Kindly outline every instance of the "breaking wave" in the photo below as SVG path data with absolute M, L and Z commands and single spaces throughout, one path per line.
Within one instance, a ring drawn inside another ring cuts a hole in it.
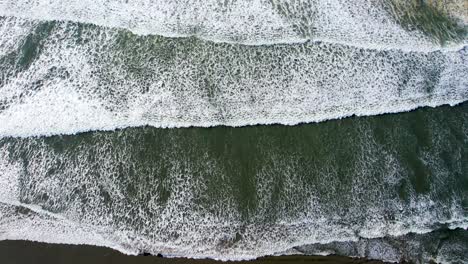
M 127 29 L 139 35 L 159 35 L 167 37 L 186 37 L 193 36 L 217 42 L 240 43 L 250 45 L 289 43 L 299 43 L 311 40 L 358 46 L 368 48 L 415 50 L 432 50 L 440 48 L 430 37 L 417 30 L 407 30 L 399 24 L 398 17 L 408 10 L 392 8 L 391 1 L 359 0 L 355 1 L 329 0 L 302 0 L 298 1 L 266 0 L 243 1 L 239 0 L 210 0 L 201 2 L 189 0 L 179 1 L 162 0 L 126 1 L 106 1 L 76 0 L 56 1 L 34 0 L 2 0 L 0 4 L 0 15 L 39 20 L 58 21 L 71 21 L 113 28 Z M 455 10 L 464 8 L 462 2 L 452 1 L 447 7 Z M 467 18 L 462 15 L 460 23 L 463 25 Z M 447 32 L 454 29 L 444 28 Z
M 69 134 L 93 130 L 112 130 L 118 128 L 150 125 L 156 127 L 180 127 L 243 126 L 257 124 L 279 124 L 290 125 L 347 117 L 353 115 L 371 115 L 407 111 L 423 106 L 455 105 L 468 99 L 468 79 L 467 49 L 426 52 L 405 52 L 398 50 L 376 50 L 329 43 L 307 43 L 292 45 L 251 46 L 209 42 L 192 38 L 168 38 L 156 36 L 138 36 L 125 31 L 69 22 L 46 22 L 7 18 L 1 18 L 2 40 L 0 47 L 2 77 L 0 81 L 0 136 L 19 136 Z

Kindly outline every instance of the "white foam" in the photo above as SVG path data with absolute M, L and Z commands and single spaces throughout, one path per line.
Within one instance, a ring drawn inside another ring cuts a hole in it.
M 423 106 L 455 105 L 467 100 L 468 72 L 466 49 L 433 53 L 367 50 L 334 44 L 304 44 L 254 47 L 158 37 L 140 37 L 120 31 L 68 23 L 57 23 L 42 45 L 38 55 L 27 68 L 8 76 L 0 90 L 0 99 L 5 109 L 0 112 L 0 136 L 19 136 L 69 134 L 92 130 L 109 130 L 132 126 L 177 127 L 241 126 L 257 124 L 277 124 L 292 125 L 308 122 L 317 122 L 356 115 L 360 116 L 407 111 Z M 77 44 L 80 38 L 84 39 L 83 43 Z
M 15 201 L 0 200 L 0 215 L 3 221 L 0 224 L 0 240 L 23 240 L 55 244 L 84 245 L 89 245 L 107 247 L 129 255 L 135 255 L 139 252 L 126 248 L 118 243 L 111 242 L 110 238 L 112 234 L 110 230 L 105 235 L 106 229 L 99 230 L 95 227 L 91 229 L 85 225 L 81 225 L 64 218 L 63 216 L 54 214 L 41 209 L 36 206 L 25 204 Z M 19 208 L 25 208 L 31 211 L 26 214 L 19 214 L 16 210 Z
M 0 29 L 0 35 L 3 36 L 0 40 L 0 58 L 6 55 L 14 49 L 19 43 L 23 41 L 25 37 L 37 24 L 29 20 L 20 20 L 13 18 L 4 18 L 1 24 Z
M 58 243 L 82 243 L 112 247 L 128 254 L 135 254 L 139 252 L 197 258 L 207 257 L 224 260 L 250 259 L 286 251 L 298 246 L 353 241 L 405 235 L 409 233 L 425 234 L 445 223 L 451 228 L 466 227 L 468 219 L 458 197 L 464 191 L 453 189 L 451 202 L 441 200 L 437 193 L 453 187 L 454 183 L 440 185 L 439 182 L 450 182 L 446 173 L 434 173 L 429 193 L 418 195 L 412 187 L 408 189 L 409 201 L 398 199 L 398 179 L 407 179 L 408 173 L 391 151 L 385 151 L 381 144 L 376 143 L 372 133 L 364 133 L 355 139 L 357 160 L 349 187 L 343 190 L 333 160 L 324 160 L 324 164 L 305 175 L 295 157 L 280 151 L 254 175 L 257 205 L 247 222 L 242 219 L 235 196 L 236 190 L 230 190 L 228 186 L 218 186 L 226 191 L 220 200 L 210 198 L 210 204 L 199 203 L 211 191 L 205 182 L 213 177 L 226 181 L 225 164 L 215 159 L 216 154 L 199 150 L 196 161 L 187 147 L 178 137 L 168 142 L 159 142 L 158 149 L 162 162 L 142 162 L 138 158 L 142 149 L 132 137 L 138 135 L 123 132 L 99 133 L 84 140 L 64 145 L 65 149 L 47 138 L 3 139 L 0 143 L 4 149 L 14 149 L 16 153 L 0 157 L 3 168 L 14 167 L 17 161 L 27 160 L 21 174 L 8 175 L 0 173 L 1 179 L 15 179 L 22 182 L 22 194 L 10 193 L 6 200 L 2 198 L 1 203 L 28 208 L 38 214 L 24 217 L 2 208 L 1 239 L 22 239 Z M 272 200 L 277 179 L 282 181 L 281 199 Z M 167 201 L 163 202 L 157 189 L 162 186 L 169 190 Z M 266 220 L 272 209 L 279 210 L 274 221 Z M 431 154 L 438 153 L 446 145 L 434 145 Z M 313 184 L 308 183 L 308 177 L 315 177 Z M 434 169 L 444 161 L 435 161 Z M 16 173 L 17 169 L 8 169 L 4 171 Z M 165 176 L 157 177 L 162 168 Z M 321 196 L 320 191 L 326 190 L 326 196 Z M 435 138 L 441 132 L 434 129 Z M 380 256 L 376 250 L 372 256 Z M 47 193 L 47 199 L 40 198 Z M 236 241 L 239 233 L 242 239 Z M 19 202 L 20 198 L 29 202 Z
M 351 182 L 349 200 L 355 206 L 343 217 L 342 208 L 330 200 L 321 200 L 315 186 L 327 186 L 327 195 L 345 195 L 334 189 L 338 176 L 332 163 L 317 172 L 318 180 L 312 188 L 308 186 L 292 156 L 271 157 L 275 162 L 254 174 L 259 210 L 251 222 L 244 222 L 231 192 L 208 208 L 197 202 L 208 192 L 204 177 L 213 176 L 222 177 L 226 169 L 207 153 L 202 153 L 199 165 L 184 151 L 178 151 L 176 139 L 169 150 L 161 151 L 168 166 L 165 180 L 154 177 L 164 164 L 145 164 L 152 167 L 130 175 L 139 167 L 134 148 L 121 138 L 119 147 L 112 146 L 114 133 L 90 135 L 92 143 L 83 142 L 71 151 L 56 150 L 42 138 L 11 139 L 3 137 L 65 134 L 146 125 L 165 127 L 266 124 L 278 123 L 288 125 L 347 117 L 351 115 L 368 115 L 406 111 L 422 106 L 452 105 L 468 100 L 466 49 L 416 52 L 369 50 L 344 45 L 311 43 L 252 47 L 188 39 L 171 39 L 151 36 L 139 37 L 121 30 L 58 21 L 43 42 L 37 56 L 27 65 L 12 65 L 0 88 L 0 144 L 0 184 L 7 187 L 0 192 L 0 202 L 6 205 L 1 208 L 0 239 L 27 239 L 47 242 L 104 245 L 132 254 L 142 251 L 174 256 L 241 260 L 283 252 L 300 245 L 403 235 L 410 232 L 427 233 L 440 223 L 449 223 L 451 228 L 466 227 L 467 218 L 457 199 L 446 205 L 433 197 L 439 185 L 434 185 L 428 195 L 409 194 L 410 202 L 394 200 L 396 187 L 404 172 L 390 152 L 385 154 L 385 166 L 379 167 L 374 159 L 386 152 L 365 133 L 355 176 Z M 33 24 L 29 27 L 5 27 L 0 55 L 20 50 L 25 38 L 41 22 L 3 17 L 2 24 Z M 96 8 L 96 1 L 74 9 L 78 2 L 69 2 L 70 9 L 48 7 L 47 2 L 33 1 L 31 10 L 43 19 L 45 10 L 51 13 L 68 10 L 70 16 L 95 18 L 107 8 Z M 274 180 L 273 175 L 282 175 L 288 200 L 279 200 L 278 219 L 268 224 L 261 220 L 268 214 Z M 0 5 L 11 10 L 25 8 L 25 2 L 2 1 Z M 156 190 L 161 186 L 171 189 L 164 203 Z M 35 213 L 23 217 L 11 207 L 26 207 Z M 341 12 L 337 16 L 350 19 L 342 7 L 345 3 L 329 2 Z M 436 174 L 434 182 L 443 182 L 447 174 Z M 347 37 L 347 26 L 337 32 L 338 36 Z M 384 217 L 388 211 L 396 218 L 390 221 Z M 359 36 L 368 34 L 365 28 L 360 28 Z M 22 158 L 12 158 L 12 148 Z M 17 164 L 19 159 L 27 159 L 27 164 Z M 127 191 L 131 184 L 137 194 Z M 46 7 L 35 7 L 34 3 L 43 3 Z M 141 182 L 132 177 L 139 177 L 149 182 Z M 363 197 L 369 202 L 361 206 Z M 236 242 L 237 233 L 243 238 Z M 382 186 L 374 187 L 374 180 Z
M 0 199 L 2 200 L 7 199 L 11 197 L 15 197 L 19 196 L 19 192 L 18 185 L 19 174 L 21 171 L 21 167 L 17 164 L 12 163 L 8 162 L 7 157 L 9 153 L 3 146 L 0 150 L 0 187 L 1 185 L 0 194 Z
M 188 0 L 181 1 L 161 0 L 127 1 L 117 0 L 113 1 L 71 0 L 1 0 L 0 5 L 0 16 L 13 16 L 27 19 L 72 21 L 109 27 L 127 29 L 139 35 L 160 35 L 168 37 L 182 37 L 193 36 L 217 42 L 240 43 L 248 45 L 256 45 L 286 43 L 296 43 L 311 40 L 385 49 L 392 48 L 407 50 L 429 50 L 440 49 L 440 46 L 419 32 L 415 31 L 408 32 L 399 26 L 386 10 L 383 2 L 368 0 L 345 1 L 341 0 L 304 0 L 291 2 L 282 0 L 229 1 L 211 0 L 201 2 Z

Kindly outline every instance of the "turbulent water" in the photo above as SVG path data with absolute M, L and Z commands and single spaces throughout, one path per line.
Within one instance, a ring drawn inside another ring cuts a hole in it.
M 361 0 L 242 0 L 170 1 L 161 0 L 119 1 L 0 0 L 0 239 L 23 239 L 56 243 L 104 245 L 131 254 L 146 252 L 168 256 L 203 257 L 222 259 L 247 259 L 276 254 L 336 254 L 395 261 L 466 263 L 468 215 L 468 104 L 468 89 L 467 6 L 465 1 L 444 1 L 442 8 L 433 1 Z M 441 105 L 406 113 L 382 115 Z

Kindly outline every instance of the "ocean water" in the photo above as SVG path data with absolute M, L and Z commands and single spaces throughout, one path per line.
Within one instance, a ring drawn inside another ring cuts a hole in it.
M 267 255 L 290 254 L 335 254 L 391 261 L 466 263 L 468 254 L 468 107 L 468 57 L 465 2 L 448 0 L 442 7 L 425 1 L 410 2 L 370 0 L 346 1 L 337 0 L 179 1 L 90 1 L 0 0 L 0 240 L 16 239 L 58 243 L 108 246 L 128 254 L 148 253 L 175 256 L 228 260 L 251 259 Z

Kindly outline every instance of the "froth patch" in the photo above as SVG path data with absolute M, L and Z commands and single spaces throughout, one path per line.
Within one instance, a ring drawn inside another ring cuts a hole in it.
M 386 3 L 381 1 L 359 0 L 353 2 L 338 0 L 303 0 L 295 2 L 280 0 L 231 1 L 209 0 L 202 3 L 187 0 L 175 2 L 167 0 L 146 0 L 136 3 L 129 1 L 86 1 L 72 0 L 62 1 L 28 0 L 14 1 L 0 2 L 0 15 L 47 21 L 71 21 L 115 28 L 126 29 L 140 35 L 160 35 L 168 37 L 184 37 L 193 36 L 217 42 L 239 43 L 253 45 L 304 42 L 310 40 L 386 49 L 425 50 L 441 49 L 439 45 L 419 31 L 410 31 L 403 29 L 385 8 Z
M 87 226 L 74 223 L 58 215 L 54 215 L 39 208 L 18 202 L 7 202 L 0 200 L 0 215 L 3 221 L 0 222 L 0 240 L 26 240 L 33 241 L 56 244 L 89 245 L 108 247 L 119 251 L 125 254 L 136 255 L 138 251 L 130 248 L 126 245 L 112 242 L 111 239 L 115 239 L 116 235 L 110 234 L 105 234 L 105 228 L 99 229 L 95 227 L 94 229 Z
M 261 126 L 245 128 L 185 129 L 162 129 L 148 128 L 128 129 L 111 132 L 96 132 L 70 136 L 18 138 L 3 138 L 0 143 L 6 149 L 15 150 L 6 163 L 17 160 L 23 164 L 23 173 L 18 175 L 21 185 L 20 201 L 36 212 L 62 220 L 71 221 L 82 228 L 86 228 L 130 252 L 142 251 L 158 254 L 199 258 L 207 257 L 221 259 L 247 259 L 274 254 L 309 244 L 359 245 L 363 241 L 368 250 L 363 252 L 376 258 L 391 260 L 400 254 L 392 244 L 379 242 L 382 238 L 426 233 L 445 225 L 451 228 L 466 227 L 467 219 L 461 198 L 465 191 L 458 188 L 463 178 L 440 172 L 446 161 L 440 158 L 444 151 L 454 153 L 464 150 L 465 134 L 460 135 L 458 130 L 466 121 L 466 105 L 455 108 L 428 109 L 411 113 L 328 122 L 322 124 L 293 127 L 275 127 Z M 430 180 L 423 191 L 411 178 L 423 181 L 429 176 Z M 424 175 L 414 175 L 415 162 L 428 172 Z M 16 215 L 9 215 L 6 220 L 15 219 Z M 333 252 L 334 247 L 319 252 Z M 426 149 L 424 142 L 434 143 Z M 431 134 L 423 133 L 430 127 Z
M 66 134 L 72 131 L 76 132 L 94 130 L 104 130 L 115 129 L 118 122 L 112 113 L 108 111 L 97 101 L 91 99 L 87 99 L 85 95 L 79 94 L 72 90 L 60 88 L 61 89 L 54 89 L 54 85 L 52 85 L 45 89 L 29 97 L 20 104 L 9 108 L 0 115 L 0 122 L 2 125 L 0 128 L 0 134 L 7 135 L 15 135 L 22 130 L 21 134 L 39 135 Z M 28 126 L 28 132 L 22 129 Z M 58 82 L 57 86 L 63 85 Z
M 108 130 L 132 126 L 177 127 L 243 126 L 257 124 L 278 124 L 291 125 L 335 119 L 356 115 L 372 115 L 408 111 L 423 106 L 453 105 L 465 101 L 468 95 L 465 88 L 467 84 L 466 50 L 427 52 L 411 52 L 370 50 L 335 44 L 313 43 L 251 47 L 228 44 L 220 44 L 192 39 L 174 39 L 151 36 L 143 37 L 124 31 L 73 23 L 54 22 L 43 24 L 48 31 L 35 45 L 34 57 L 29 54 L 20 43 L 12 57 L 13 65 L 4 64 L 9 73 L 2 84 L 0 119 L 4 125 L 0 129 L 1 136 L 18 136 L 68 134 L 92 130 Z M 17 67 L 24 60 L 27 64 Z
M 17 47 L 18 43 L 21 43 L 27 35 L 36 25 L 36 23 L 31 21 L 25 20 L 20 20 L 10 17 L 12 18 L 3 18 L 0 28 L 0 34 L 3 38 L 0 38 L 0 57 L 5 56 Z
M 296 247 L 296 250 L 303 254 L 319 254 L 324 253 L 328 254 L 343 255 L 379 260 L 397 263 L 404 261 L 419 263 L 435 262 L 440 263 L 464 263 L 463 259 L 467 257 L 464 249 L 467 243 L 462 241 L 467 237 L 467 231 L 462 229 L 452 230 L 442 228 L 431 232 L 423 234 L 409 234 L 405 235 L 373 239 L 363 239 L 351 242 L 335 242 L 327 244 L 315 244 Z
M 0 147 L 0 187 L 1 185 L 0 194 L 0 201 L 5 200 L 14 199 L 19 196 L 19 176 L 22 171 L 20 164 L 15 163 L 9 161 L 9 152 L 5 147 Z

